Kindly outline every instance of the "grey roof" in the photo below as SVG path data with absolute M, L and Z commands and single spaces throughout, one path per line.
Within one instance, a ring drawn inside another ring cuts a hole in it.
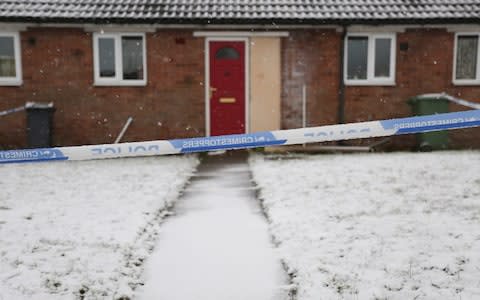
M 480 0 L 0 0 L 0 21 L 62 22 L 127 23 L 183 23 L 194 24 L 217 23 L 237 23 L 266 24 L 270 22 L 275 22 L 279 24 L 305 23 L 389 23 L 415 21 L 426 22 L 459 21 L 480 23 Z

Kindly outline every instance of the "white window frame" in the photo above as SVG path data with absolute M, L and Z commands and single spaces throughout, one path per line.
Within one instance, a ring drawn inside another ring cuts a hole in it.
M 395 85 L 396 63 L 396 34 L 392 33 L 348 33 L 345 38 L 344 45 L 344 83 L 347 85 L 376 85 L 391 86 Z M 365 37 L 368 39 L 367 66 L 367 79 L 348 79 L 348 39 L 351 37 Z M 386 38 L 391 39 L 390 56 L 390 77 L 374 77 L 375 65 L 375 40 L 380 38 Z
M 21 57 L 20 40 L 20 36 L 18 32 L 6 32 L 0 31 L 0 37 L 13 37 L 14 43 L 14 53 L 16 77 L 4 77 L 0 76 L 0 86 L 18 86 L 23 83 L 22 78 L 22 68 Z
M 146 47 L 147 49 L 146 41 L 146 37 L 145 33 L 93 33 L 93 51 L 94 55 L 93 59 L 94 63 L 94 85 L 99 86 L 146 86 L 147 82 L 147 70 Z M 122 38 L 126 36 L 141 36 L 143 43 L 143 79 L 138 80 L 128 79 L 123 79 L 122 44 L 121 46 Z M 115 77 L 110 78 L 100 77 L 100 72 L 99 49 L 98 44 L 99 38 L 110 38 L 114 39 L 115 59 Z
M 480 32 L 457 32 L 455 35 L 454 45 L 453 66 L 452 82 L 456 85 L 480 85 Z M 476 68 L 476 79 L 456 79 L 457 63 L 458 36 L 463 36 L 461 35 L 475 36 L 479 39 L 478 42 Z

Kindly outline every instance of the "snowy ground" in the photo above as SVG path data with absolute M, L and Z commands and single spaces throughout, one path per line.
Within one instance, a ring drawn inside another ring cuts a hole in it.
M 43 299 L 115 299 L 133 294 L 133 290 L 141 280 L 144 259 L 150 252 L 166 209 L 176 199 L 198 162 L 195 156 L 183 157 L 144 158 L 80 162 L 66 162 L 0 165 L 0 300 Z
M 345 299 L 480 299 L 480 152 L 438 152 L 432 153 L 363 154 L 351 155 L 328 155 L 289 157 L 254 155 L 250 161 L 255 180 L 261 188 L 260 194 L 271 222 L 270 229 L 279 245 L 281 256 L 289 268 L 298 287 L 298 300 Z

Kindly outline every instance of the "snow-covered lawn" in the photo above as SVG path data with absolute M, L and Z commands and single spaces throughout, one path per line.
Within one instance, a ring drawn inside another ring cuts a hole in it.
M 270 230 L 279 245 L 282 258 L 294 276 L 294 281 L 298 286 L 298 300 L 345 299 L 480 299 L 480 152 L 439 152 L 435 153 L 416 153 L 325 155 L 282 157 L 255 154 L 249 160 L 256 181 L 261 189 L 260 194 L 270 220 Z
M 127 159 L 81 162 L 64 162 L 0 165 L 0 300 L 22 299 L 115 299 L 133 294 L 132 290 L 140 281 L 143 261 L 155 243 L 155 236 L 168 207 L 175 199 L 198 163 L 196 156 Z

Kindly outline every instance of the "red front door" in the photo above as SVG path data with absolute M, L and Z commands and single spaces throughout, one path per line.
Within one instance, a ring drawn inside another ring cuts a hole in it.
M 209 91 L 210 103 L 210 136 L 245 133 L 246 132 L 245 121 L 246 110 L 245 105 L 245 42 L 241 41 L 209 41 L 210 75 L 210 87 Z

